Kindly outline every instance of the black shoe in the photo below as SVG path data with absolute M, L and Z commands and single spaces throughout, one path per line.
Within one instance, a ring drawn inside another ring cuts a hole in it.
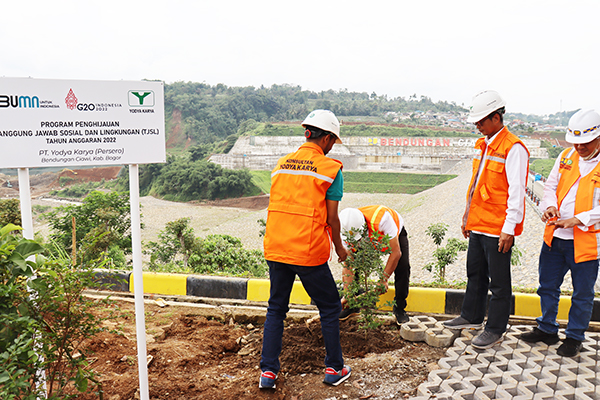
M 556 333 L 553 334 L 544 332 L 535 326 L 531 331 L 520 334 L 518 338 L 526 342 L 533 343 L 538 342 L 542 342 L 547 344 L 552 345 L 558 342 L 559 340 L 558 334 Z
M 400 311 L 395 310 L 394 313 L 398 325 L 402 325 L 402 324 L 407 322 L 411 319 L 409 317 L 404 310 Z
M 345 320 L 351 317 L 356 316 L 360 313 L 360 310 L 357 308 L 348 308 L 342 310 L 339 316 L 339 320 Z
M 563 342 L 557 349 L 557 354 L 564 357 L 573 357 L 577 355 L 580 351 L 582 347 L 582 342 L 571 338 L 567 338 Z

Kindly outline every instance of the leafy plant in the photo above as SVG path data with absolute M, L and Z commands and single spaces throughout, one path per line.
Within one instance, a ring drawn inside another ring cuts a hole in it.
M 83 201 L 82 205 L 71 205 L 58 208 L 48 214 L 48 219 L 51 229 L 51 238 L 56 241 L 60 248 L 70 253 L 72 249 L 73 233 L 73 218 L 75 219 L 76 243 L 77 257 L 80 262 L 91 262 L 99 259 L 108 259 L 109 254 L 115 255 L 111 263 L 121 268 L 127 267 L 124 263 L 125 255 L 131 253 L 131 241 L 130 230 L 131 224 L 129 198 L 128 193 L 92 191 Z
M 187 270 L 188 264 L 188 259 L 197 247 L 197 244 L 193 229 L 189 226 L 190 218 L 183 218 L 167 223 L 165 229 L 158 233 L 159 242 L 150 241 L 148 244 L 149 251 L 146 252 L 151 255 L 150 262 L 150 270 L 157 270 L 159 264 L 169 264 L 174 262 L 179 254 L 183 264 L 183 268 Z
M 384 236 L 375 231 L 370 234 L 366 224 L 356 232 L 350 231 L 345 234 L 350 253 L 345 263 L 346 268 L 350 270 L 353 275 L 353 280 L 348 286 L 342 290 L 342 294 L 347 300 L 348 307 L 360 309 L 359 325 L 361 329 L 367 330 L 374 329 L 382 324 L 376 318 L 374 312 L 380 295 L 385 292 L 384 277 L 384 265 L 382 257 L 391 253 L 388 234 Z
M 0 226 L 4 226 L 10 223 L 19 226 L 21 225 L 21 218 L 20 203 L 19 199 L 0 199 Z
M 102 399 L 101 385 L 89 365 L 88 359 L 89 353 L 84 346 L 84 341 L 102 330 L 102 319 L 90 311 L 96 306 L 107 300 L 92 300 L 83 296 L 83 291 L 93 284 L 93 265 L 76 269 L 70 268 L 70 261 L 65 254 L 59 258 L 50 260 L 41 255 L 45 249 L 35 241 L 23 239 L 10 233 L 21 228 L 8 224 L 0 232 L 0 399 L 22 399 L 32 400 L 45 397 L 53 400 L 74 398 L 76 392 L 97 391 Z
M 149 242 L 145 252 L 150 255 L 150 269 L 156 271 L 178 271 L 208 274 L 219 274 L 240 276 L 265 277 L 267 272 L 267 268 L 262 251 L 244 249 L 239 239 L 229 235 L 210 235 L 203 239 L 195 237 L 193 229 L 189 225 L 189 217 L 167 223 L 166 228 L 159 233 L 159 240 L 155 242 Z
M 430 272 L 435 271 L 437 281 L 440 283 L 445 283 L 446 281 L 445 277 L 446 267 L 456 261 L 459 251 L 465 251 L 468 247 L 467 241 L 454 238 L 450 238 L 445 246 L 441 247 L 444 238 L 448 228 L 448 224 L 442 223 L 430 224 L 426 231 L 426 234 L 431 237 L 437 247 L 432 254 L 437 261 L 429 263 L 424 268 Z

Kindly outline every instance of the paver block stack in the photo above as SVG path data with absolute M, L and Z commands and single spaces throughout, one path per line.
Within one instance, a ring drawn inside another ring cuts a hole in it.
M 448 329 L 440 322 L 432 317 L 423 315 L 421 316 L 414 316 L 410 318 L 409 322 L 403 324 L 401 328 L 400 333 L 403 339 L 416 342 L 417 341 L 423 341 L 433 347 L 450 347 L 461 331 Z

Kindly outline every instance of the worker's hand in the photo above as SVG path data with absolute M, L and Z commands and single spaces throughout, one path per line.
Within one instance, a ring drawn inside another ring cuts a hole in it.
M 541 218 L 543 222 L 547 223 L 549 220 L 556 219 L 560 218 L 560 214 L 557 208 L 553 206 L 549 206 L 543 213 Z
M 379 283 L 379 288 L 378 286 L 379 294 L 383 294 L 387 292 L 389 288 L 388 286 L 388 282 L 386 279 L 382 278 Z
M 343 246 L 339 246 L 339 247 L 340 248 L 336 247 L 336 252 L 338 256 L 338 262 L 341 263 L 346 260 L 348 256 L 348 252 L 347 251 Z
M 466 230 L 466 226 L 465 225 L 461 225 L 461 230 L 464 237 L 465 238 L 469 238 L 470 236 L 470 231 Z
M 499 242 L 498 251 L 502 253 L 507 253 L 511 248 L 513 244 L 514 240 L 514 235 L 510 235 L 503 232 L 502 231 L 499 238 Z
M 347 305 L 347 301 L 348 302 L 346 298 L 344 297 L 342 297 L 341 301 L 342 309 L 345 309 Z
M 574 217 L 571 218 L 563 220 L 552 220 L 547 223 L 549 225 L 553 225 L 557 228 L 571 228 L 578 225 L 582 225 L 582 223 L 578 218 Z

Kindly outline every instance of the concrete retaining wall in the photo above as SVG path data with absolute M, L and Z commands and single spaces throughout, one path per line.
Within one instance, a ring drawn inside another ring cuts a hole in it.
M 443 138 L 405 137 L 401 138 L 365 137 L 350 137 L 344 139 L 344 144 L 334 146 L 329 156 L 343 162 L 346 170 L 362 170 L 411 171 L 429 173 L 443 173 L 449 169 L 443 166 L 445 161 L 457 162 L 462 159 L 470 159 L 478 152 L 473 148 L 476 138 Z M 252 136 L 239 138 L 228 154 L 220 154 L 211 156 L 211 161 L 229 169 L 238 169 L 245 168 L 257 170 L 272 170 L 280 157 L 295 151 L 305 141 L 305 137 L 278 137 Z M 523 139 L 531 154 L 531 158 L 548 158 L 546 149 L 540 147 L 540 140 L 534 139 Z

